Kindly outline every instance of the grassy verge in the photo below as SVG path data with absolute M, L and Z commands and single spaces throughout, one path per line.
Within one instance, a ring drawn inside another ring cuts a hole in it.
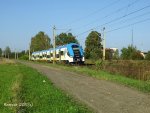
M 70 71 L 72 71 L 76 72 L 80 74 L 84 74 L 90 76 L 100 79 L 112 81 L 120 84 L 125 85 L 129 87 L 131 87 L 139 90 L 143 92 L 150 93 L 150 81 L 143 81 L 130 78 L 128 78 L 124 76 L 117 74 L 112 74 L 105 71 L 99 70 L 94 70 L 88 67 L 84 67 L 72 66 L 56 65 L 58 64 L 52 65 L 54 64 L 44 64 L 47 65 L 63 69 Z
M 20 64 L 0 64 L 0 93 L 0 113 L 14 113 L 18 112 L 23 113 L 90 113 L 89 109 L 85 107 L 86 106 L 80 104 L 74 100 L 69 96 L 60 90 L 53 86 L 53 84 L 44 76 L 40 74 L 40 73 L 33 69 Z M 12 106 L 8 106 L 8 104 L 12 104 Z M 5 106 L 4 103 L 8 103 Z
M 0 64 L 0 112 L 3 113 L 13 113 L 11 112 L 15 113 L 17 112 L 18 106 L 16 106 L 12 103 L 18 103 L 18 97 L 17 93 L 20 89 L 20 81 L 22 77 L 22 76 L 17 65 L 13 64 L 9 63 L 11 64 Z

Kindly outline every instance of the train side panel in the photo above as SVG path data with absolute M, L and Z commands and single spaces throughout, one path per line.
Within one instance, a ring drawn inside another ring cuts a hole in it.
M 82 47 L 78 44 L 74 43 L 69 43 L 71 44 L 65 44 L 67 45 L 60 46 L 55 49 L 55 60 L 53 57 L 54 51 L 53 49 L 43 50 L 42 51 L 34 52 L 32 54 L 32 58 L 30 59 L 35 60 L 47 61 L 52 62 L 53 60 L 57 61 L 61 61 L 71 63 L 75 63 L 79 62 L 80 63 L 85 61 Z

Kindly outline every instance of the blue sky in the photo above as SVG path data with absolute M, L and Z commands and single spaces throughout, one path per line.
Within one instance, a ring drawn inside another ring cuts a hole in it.
M 84 47 L 84 43 L 87 36 L 90 31 L 86 32 L 85 31 L 95 28 L 96 31 L 101 32 L 103 27 L 107 28 L 106 29 L 106 47 L 115 47 L 121 49 L 122 47 L 126 47 L 131 44 L 132 30 L 133 28 L 133 34 L 134 44 L 139 50 L 146 51 L 150 50 L 150 7 L 145 7 L 150 5 L 150 0 L 0 0 L 0 48 L 4 49 L 8 45 L 14 52 L 15 48 L 17 51 L 26 50 L 32 37 L 40 31 L 44 31 L 52 39 L 52 26 L 55 25 L 57 29 L 65 29 L 56 31 L 57 34 L 68 31 L 70 28 L 73 35 L 78 36 L 77 38 L 82 46 Z M 137 24 L 129 26 L 125 28 L 110 32 L 107 32 L 114 29 L 129 25 L 138 22 L 142 22 Z M 123 16 L 123 18 L 113 21 L 114 20 Z M 130 14 L 130 13 L 137 11 L 136 13 Z M 96 28 L 95 26 L 100 26 Z M 137 10 L 142 9 L 139 11 Z

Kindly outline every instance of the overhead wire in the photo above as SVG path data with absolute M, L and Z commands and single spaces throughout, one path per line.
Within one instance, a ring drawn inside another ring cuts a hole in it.
M 104 25 L 106 25 L 110 23 L 114 22 L 126 17 L 136 13 L 150 7 L 150 5 L 148 5 L 144 7 L 139 9 L 127 14 L 120 17 L 114 19 L 101 25 L 95 27 L 95 29 Z
M 146 18 L 148 19 L 141 20 L 134 23 L 129 24 L 124 26 L 119 27 L 108 31 L 105 33 L 108 33 L 121 29 L 129 27 L 133 25 L 134 25 L 148 21 L 150 21 L 150 18 Z
M 127 14 L 120 17 L 118 17 L 110 21 L 103 24 L 90 29 L 78 34 L 77 36 L 81 35 L 94 29 L 96 29 L 103 26 L 111 23 L 119 20 L 126 17 L 136 13 L 150 7 L 150 5 L 148 5 L 144 7 L 139 9 Z
M 127 5 L 114 11 L 115 12 L 112 12 L 103 17 L 99 19 L 97 19 L 91 22 L 80 27 L 75 28 L 73 29 L 78 29 L 84 27 L 85 27 L 94 23 L 100 20 L 100 19 L 104 19 L 109 17 L 113 14 L 117 13 L 133 5 L 139 1 L 140 0 L 136 0 L 134 1 L 131 3 L 130 3 Z
M 79 18 L 73 21 L 66 25 L 74 24 L 84 19 L 85 18 L 87 18 L 92 17 L 90 16 L 100 12 L 109 7 L 112 6 L 117 3 L 121 1 L 122 0 L 116 0 L 107 5 L 97 10 L 90 13 L 85 16 Z
M 119 22 L 120 23 L 122 24 L 124 23 L 133 20 L 133 19 L 140 18 L 146 15 L 150 14 L 150 11 L 140 15 L 137 15 L 137 16 L 128 19 L 129 19 L 123 20 Z M 116 23 L 112 25 L 115 25 Z M 118 24 L 118 23 L 117 24 Z
M 55 30 L 62 31 L 67 30 L 63 33 L 66 33 L 70 31 L 71 31 L 71 29 L 65 28 L 56 28 L 55 26 Z

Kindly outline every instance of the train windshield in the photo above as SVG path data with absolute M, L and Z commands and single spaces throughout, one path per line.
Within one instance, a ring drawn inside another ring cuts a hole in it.
M 72 48 L 75 49 L 79 49 L 79 46 L 77 45 L 72 45 Z
M 79 46 L 77 45 L 72 45 L 72 48 L 74 53 L 74 57 L 81 57 L 81 52 L 80 54 Z

